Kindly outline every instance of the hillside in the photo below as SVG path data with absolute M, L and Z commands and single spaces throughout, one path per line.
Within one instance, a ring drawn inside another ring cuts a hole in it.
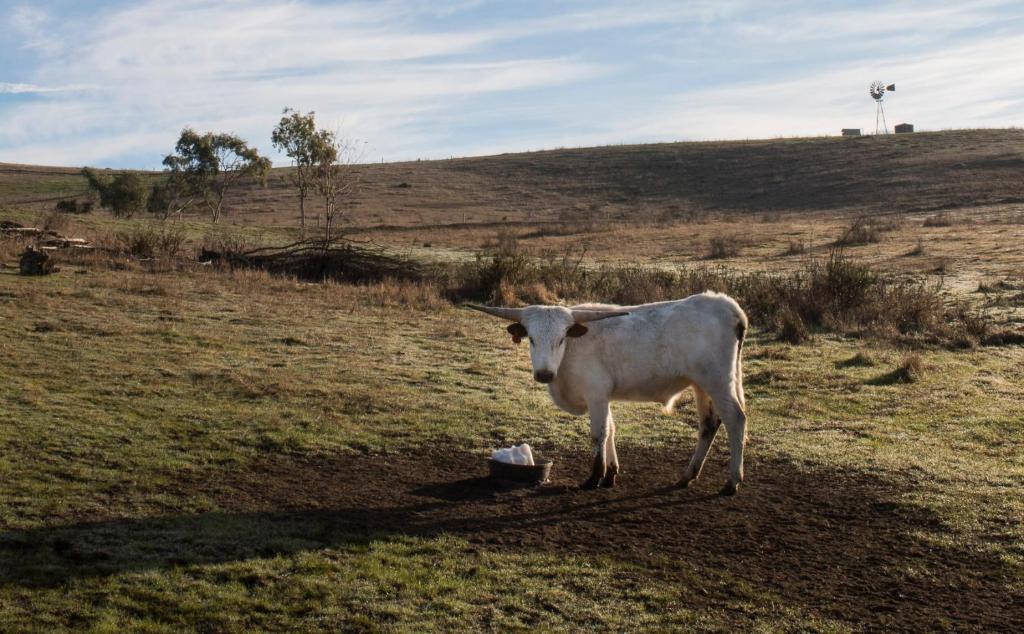
M 445 160 L 360 165 L 364 186 L 352 209 L 352 221 L 359 226 L 424 226 L 433 224 L 562 220 L 578 217 L 631 220 L 638 214 L 676 218 L 707 210 L 754 212 L 853 210 L 927 211 L 1024 201 L 1024 129 L 952 131 L 883 137 L 785 139 L 732 142 L 692 142 L 571 149 Z M 0 164 L 0 205 L 45 207 L 61 196 L 80 194 L 84 186 L 75 169 Z M 265 189 L 253 184 L 230 199 L 231 222 L 245 224 L 289 225 L 295 222 L 295 200 L 284 168 L 275 169 Z

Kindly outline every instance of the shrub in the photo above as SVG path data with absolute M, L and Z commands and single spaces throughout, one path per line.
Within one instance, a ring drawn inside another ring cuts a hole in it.
M 440 295 L 436 286 L 432 283 L 386 279 L 379 282 L 368 284 L 365 288 L 364 297 L 373 305 L 384 307 L 413 307 L 421 309 L 443 309 L 447 304 Z
M 537 277 L 535 266 L 524 252 L 517 249 L 508 250 L 500 249 L 489 256 L 478 255 L 475 262 L 465 267 L 459 295 L 487 301 L 495 301 L 501 293 L 502 288 L 528 283 Z
M 144 179 L 136 173 L 130 172 L 121 173 L 113 176 L 101 175 L 88 168 L 83 168 L 82 173 L 87 180 L 91 189 L 98 194 L 100 205 L 109 209 L 115 217 L 129 217 L 146 209 L 150 191 Z
M 940 213 L 929 217 L 924 220 L 923 225 L 925 227 L 947 227 L 952 226 L 953 222 L 952 218 L 948 215 L 944 213 Z
M 915 352 L 909 352 L 902 356 L 899 363 L 891 375 L 896 382 L 911 383 L 917 382 L 922 376 L 924 371 L 924 365 L 921 356 Z
M 917 256 L 924 255 L 926 251 L 924 244 L 921 238 L 918 238 L 917 242 L 914 248 L 905 255 L 910 256 Z
M 61 199 L 55 205 L 54 210 L 60 213 L 73 214 L 84 214 L 92 211 L 93 202 L 88 200 L 82 201 L 75 199 Z
M 117 232 L 114 236 L 114 242 L 113 249 L 120 253 L 142 259 L 163 258 L 172 259 L 179 255 L 185 242 L 185 234 L 184 229 L 176 225 L 166 224 L 158 225 L 145 225 L 134 227 L 129 230 Z
M 845 368 L 848 367 L 872 367 L 876 365 L 875 359 L 868 353 L 864 351 L 859 351 L 851 357 L 836 363 L 837 367 Z
M 837 246 L 856 246 L 881 242 L 881 230 L 864 217 L 858 217 L 844 232 L 834 243 Z
M 774 328 L 777 334 L 778 339 L 793 345 L 797 345 L 803 343 L 809 339 L 809 333 L 805 325 L 799 315 L 791 310 L 787 309 L 782 311 L 778 318 Z
M 718 237 L 710 239 L 709 250 L 707 257 L 709 259 L 722 259 L 736 257 L 739 252 L 738 244 L 734 238 L 727 238 Z
M 596 300 L 626 305 L 681 298 L 708 290 L 730 293 L 741 304 L 753 323 L 773 332 L 783 340 L 796 343 L 806 340 L 813 331 L 829 331 L 904 341 L 922 341 L 960 347 L 991 338 L 991 320 L 986 315 L 974 313 L 962 305 L 948 303 L 941 294 L 941 284 L 887 279 L 835 250 L 826 261 L 813 260 L 794 273 L 776 274 L 763 272 L 739 273 L 716 267 L 661 269 L 638 266 L 614 267 L 588 267 L 569 256 L 532 258 L 517 250 L 493 253 L 445 274 L 446 295 L 451 299 L 493 302 L 540 301 L 562 298 L 572 301 Z
M 54 211 L 49 213 L 44 212 L 39 215 L 37 223 L 40 230 L 44 232 L 60 233 L 66 230 L 69 225 L 69 220 L 64 214 Z
M 256 244 L 240 233 L 228 230 L 222 230 L 205 235 L 200 250 L 199 261 L 207 261 L 211 259 L 228 258 L 242 254 L 257 248 Z M 207 258 L 208 254 L 218 256 L 215 258 Z
M 806 253 L 808 249 L 808 246 L 806 242 L 802 240 L 790 240 L 787 249 L 783 253 L 784 256 L 802 255 Z

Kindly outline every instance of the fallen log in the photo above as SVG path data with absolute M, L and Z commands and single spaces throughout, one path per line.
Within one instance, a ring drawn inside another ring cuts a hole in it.
M 83 248 L 90 249 L 94 248 L 84 238 L 70 238 L 51 230 L 44 230 L 34 227 L 25 227 L 4 219 L 0 224 L 0 235 L 6 238 L 23 239 L 36 239 L 39 247 L 45 249 Z
M 60 237 L 56 238 L 51 238 L 39 241 L 39 245 L 43 247 L 66 248 L 92 248 L 85 239 L 79 238 L 69 238 Z

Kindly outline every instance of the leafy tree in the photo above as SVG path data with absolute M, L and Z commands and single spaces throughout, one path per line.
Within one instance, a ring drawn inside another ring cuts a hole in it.
M 274 147 L 283 152 L 292 159 L 294 167 L 291 177 L 292 182 L 298 190 L 301 234 L 305 238 L 305 202 L 315 184 L 314 171 L 319 155 L 323 150 L 321 146 L 323 140 L 316 128 L 315 113 L 311 111 L 305 115 L 290 108 L 284 108 L 282 117 L 272 133 L 272 142 Z
M 187 195 L 202 200 L 213 222 L 218 222 L 222 215 L 224 199 L 228 191 L 245 178 L 252 177 L 264 181 L 272 163 L 268 158 L 260 156 L 256 148 L 250 148 L 242 138 L 226 133 L 210 133 L 200 134 L 189 128 L 184 128 L 176 145 L 174 153 L 166 156 L 163 163 L 173 179 L 178 179 Z
M 116 217 L 129 217 L 146 209 L 150 192 L 144 179 L 136 173 L 126 172 L 110 176 L 106 174 L 101 174 L 89 168 L 83 168 L 82 174 L 87 180 L 91 189 L 97 193 L 100 205 L 111 210 L 112 214 Z

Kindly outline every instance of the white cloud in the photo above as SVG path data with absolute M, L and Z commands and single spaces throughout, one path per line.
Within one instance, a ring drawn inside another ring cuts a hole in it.
M 806 77 L 757 82 L 684 92 L 671 97 L 667 106 L 631 118 L 632 123 L 619 128 L 617 133 L 642 139 L 667 138 L 691 139 L 746 138 L 834 134 L 842 127 L 860 127 L 873 133 L 875 108 L 867 92 L 868 83 L 875 78 L 896 83 L 897 91 L 886 96 L 885 107 L 889 126 L 902 121 L 914 122 L 921 129 L 1018 125 L 1024 122 L 1024 78 L 1018 71 L 1024 44 L 1024 36 L 1014 34 L 921 54 L 898 56 L 883 63 L 856 62 L 820 69 Z
M 199 0 L 155 0 L 107 15 L 88 25 L 64 25 L 60 35 L 69 42 L 67 50 L 45 49 L 33 83 L 0 84 L 0 92 L 39 94 L 47 101 L 9 105 L 0 124 L 0 151 L 7 159 L 25 161 L 23 154 L 43 158 L 47 144 L 62 143 L 50 162 L 67 159 L 70 147 L 88 147 L 76 162 L 95 162 L 130 152 L 138 143 L 64 144 L 67 137 L 153 138 L 151 130 L 165 130 L 162 147 L 167 149 L 182 126 L 232 129 L 266 148 L 269 131 L 284 105 L 317 110 L 322 121 L 334 126 L 343 119 L 360 125 L 358 132 L 392 155 L 409 133 L 395 129 L 410 125 L 417 114 L 452 107 L 452 100 L 482 93 L 544 87 L 586 78 L 602 72 L 598 66 L 561 58 L 525 58 L 491 62 L 445 61 L 506 35 L 484 29 L 448 32 L 417 30 L 396 16 L 396 4 L 314 5 L 297 2 L 206 2 Z M 27 9 L 19 17 L 20 32 L 37 37 L 48 19 Z M 62 97 L 58 92 L 88 88 L 91 93 Z
M 41 86 L 33 84 L 0 82 L 0 94 L 35 94 L 89 90 L 93 86 L 81 85 L 53 86 Z
M 41 10 L 20 6 L 8 19 L 8 27 L 36 63 L 14 83 L 0 83 L 0 93 L 27 96 L 0 102 L 0 160 L 104 164 L 124 156 L 153 156 L 147 167 L 155 167 L 182 127 L 231 130 L 269 151 L 269 132 L 284 106 L 316 110 L 321 123 L 372 141 L 374 155 L 399 158 L 596 143 L 833 133 L 845 125 L 868 127 L 874 115 L 865 84 L 876 78 L 899 84 L 890 102 L 891 116 L 927 127 L 1018 124 L 1024 87 L 1017 73 L 1024 43 L 1002 17 L 1023 12 L 1007 2 L 933 3 L 925 7 L 901 1 L 839 12 L 798 1 L 773 10 L 745 0 L 730 2 L 560 3 L 533 17 L 488 19 L 488 3 L 472 0 L 440 4 L 423 0 L 389 0 L 348 4 L 264 0 L 148 0 L 117 9 L 98 9 L 79 21 L 57 21 Z M 780 55 L 779 81 L 751 77 Z M 688 80 L 715 63 L 716 84 Z M 661 79 L 646 78 L 649 64 L 662 66 Z M 612 52 L 619 40 L 631 42 L 624 56 Z M 586 83 L 588 92 L 575 94 L 572 87 Z
M 738 34 L 777 43 L 790 44 L 803 41 L 818 40 L 837 41 L 850 38 L 860 39 L 867 46 L 876 46 L 879 54 L 885 54 L 886 42 L 892 39 L 912 39 L 986 25 L 993 21 L 991 10 L 1015 5 L 1007 0 L 976 0 L 969 2 L 923 4 L 919 2 L 893 2 L 880 7 L 859 7 L 855 9 L 808 11 L 805 6 L 797 6 L 759 22 L 739 21 L 735 28 Z
M 61 51 L 60 40 L 52 35 L 49 29 L 51 21 L 49 14 L 37 7 L 22 5 L 13 9 L 7 17 L 7 23 L 20 40 L 22 48 L 29 49 L 37 49 L 42 52 L 52 54 Z
M 95 165 L 107 157 L 136 153 L 152 153 L 152 166 L 159 165 L 163 155 L 156 148 L 171 148 L 176 140 L 175 136 L 160 132 L 143 132 L 133 130 L 129 132 L 120 132 L 100 137 L 83 139 L 74 139 L 56 143 L 50 141 L 38 142 L 28 142 L 18 146 L 17 154 L 5 157 L 0 154 L 0 162 L 16 162 L 24 164 L 70 166 Z

